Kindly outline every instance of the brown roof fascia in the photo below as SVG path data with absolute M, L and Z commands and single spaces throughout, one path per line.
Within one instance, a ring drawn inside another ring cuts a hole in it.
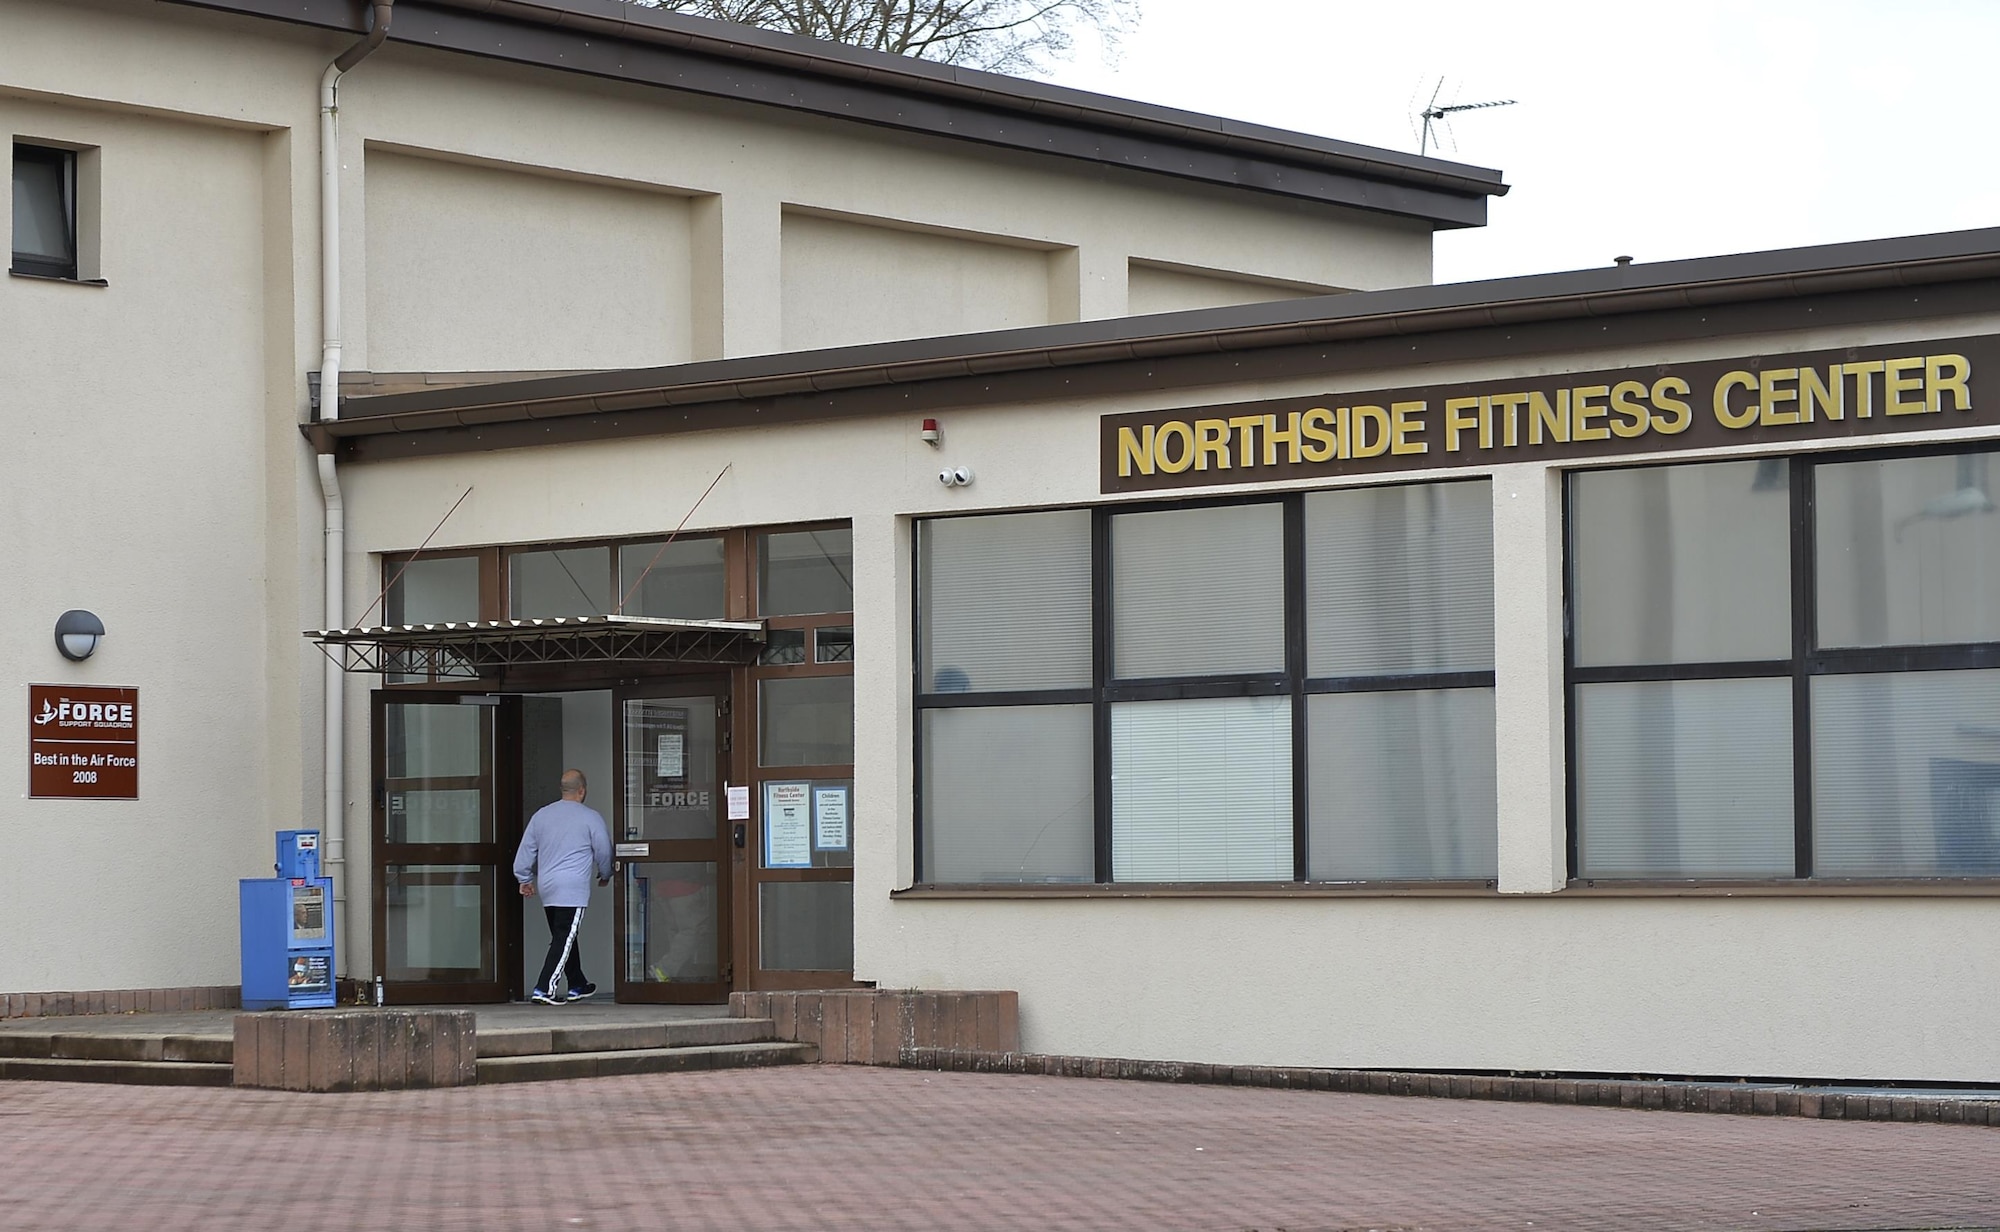
M 617 0 L 400 0 L 390 41 L 587 74 L 874 125 L 1408 217 L 1443 229 L 1485 225 L 1487 197 L 1506 193 L 1500 172 L 1309 135 L 632 5 Z M 349 0 L 164 0 L 170 2 L 350 32 L 366 29 L 364 7 Z
M 610 410 L 548 418 L 522 418 L 518 408 L 489 407 L 490 422 L 468 414 L 466 425 L 332 437 L 320 423 L 301 426 L 310 441 L 348 462 L 370 462 L 540 446 L 631 439 L 705 430 L 804 423 L 851 417 L 928 416 L 979 406 L 1023 406 L 1167 390 L 1194 390 L 1237 382 L 1324 381 L 1349 371 L 1420 370 L 1428 364 L 1471 361 L 1493 365 L 1495 372 L 1520 371 L 1524 357 L 1666 342 L 1699 344 L 1721 338 L 1806 328 L 1868 327 L 1991 312 L 2000 301 L 2000 276 L 1914 287 L 1902 286 L 1669 309 L 1582 321 L 1567 319 L 1458 330 L 1276 345 L 1255 351 L 1211 351 L 1065 367 L 1020 369 L 998 376 L 964 375 L 890 386 L 876 385 L 627 411 Z M 1169 400 L 1198 405 L 1199 395 L 1180 394 Z
M 1507 331 L 1542 325 L 1577 348 L 1597 341 L 1589 322 L 1693 313 L 1703 321 L 1718 307 L 1845 297 L 1868 313 L 1893 312 L 1879 293 L 2000 278 L 2000 229 L 1985 230 L 1461 284 L 1402 289 L 843 348 L 347 399 L 336 422 L 312 425 L 320 442 L 337 441 L 349 456 L 404 456 L 413 451 L 360 449 L 361 439 L 533 422 L 544 440 L 585 431 L 576 421 L 618 416 L 621 435 L 663 433 L 771 421 L 775 405 L 783 401 L 785 421 L 850 413 L 1024 400 L 1075 393 L 1081 384 L 1097 393 L 1159 387 L 1163 363 L 1198 360 L 1179 381 L 1227 381 L 1252 352 Z M 829 395 L 873 390 L 872 397 L 838 410 Z M 1322 371 L 1385 361 L 1378 347 L 1373 359 L 1321 367 Z M 467 439 L 457 448 L 511 447 Z M 2000 300 L 1975 301 L 1967 309 L 2000 308 Z M 881 392 L 896 387 L 906 392 L 886 405 Z
M 1177 141 L 1302 161 L 1309 160 L 1364 176 L 1482 196 L 1505 195 L 1499 171 L 1059 86 L 1047 83 L 723 22 L 611 0 L 417 0 L 520 20 L 700 51 L 710 55 L 977 103 L 994 109 L 1024 111 L 1081 125 L 1142 131 Z

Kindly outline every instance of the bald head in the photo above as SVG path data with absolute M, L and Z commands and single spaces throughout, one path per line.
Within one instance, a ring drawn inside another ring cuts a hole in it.
M 580 769 L 571 768 L 564 771 L 560 780 L 560 789 L 562 798 L 581 802 L 587 794 L 587 779 Z

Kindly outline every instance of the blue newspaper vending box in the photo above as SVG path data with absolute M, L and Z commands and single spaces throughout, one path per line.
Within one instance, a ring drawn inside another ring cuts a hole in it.
M 320 876 L 318 830 L 289 830 L 276 832 L 276 877 L 240 880 L 241 1007 L 252 1010 L 327 1007 L 336 1004 L 333 896 L 331 879 Z

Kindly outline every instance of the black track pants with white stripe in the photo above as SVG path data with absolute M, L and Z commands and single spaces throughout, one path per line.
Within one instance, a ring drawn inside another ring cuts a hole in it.
M 563 971 L 568 988 L 574 990 L 587 984 L 580 961 L 580 931 L 585 908 L 544 906 L 551 936 L 548 952 L 535 988 L 553 993 L 552 981 L 559 970 Z

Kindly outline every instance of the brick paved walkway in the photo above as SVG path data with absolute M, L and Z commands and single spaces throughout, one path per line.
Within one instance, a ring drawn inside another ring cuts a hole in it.
M 272 1092 L 0 1083 L 0 1228 L 764 1229 L 1103 1228 L 1190 1229 L 1838 1229 L 2000 1225 L 2000 1130 L 1982 1127 L 1830 1122 L 999 1075 L 802 1067 L 397 1093 L 313 1097 Z

